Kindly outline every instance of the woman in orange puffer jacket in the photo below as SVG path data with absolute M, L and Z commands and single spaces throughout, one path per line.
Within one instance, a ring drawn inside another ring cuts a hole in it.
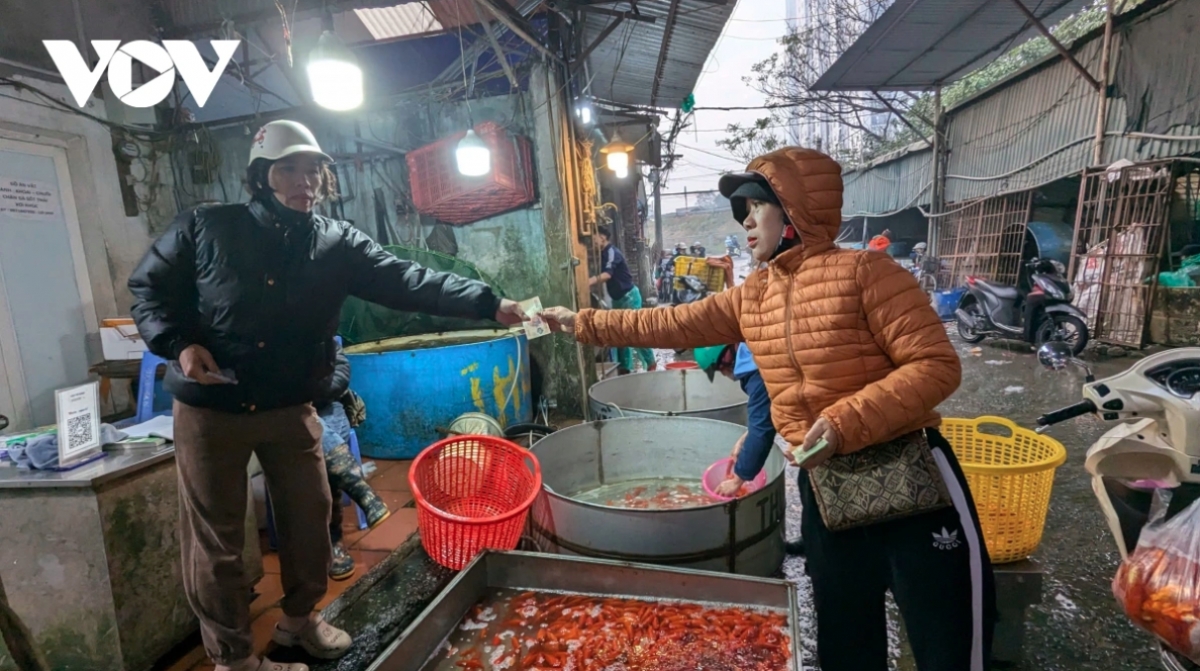
M 784 148 L 753 160 L 746 173 L 723 176 L 719 185 L 745 229 L 756 269 L 743 284 L 696 303 L 658 310 L 579 312 L 553 307 L 542 314 L 553 326 L 588 344 L 682 349 L 746 341 L 759 367 L 771 397 L 773 422 L 785 441 L 806 450 L 825 437 L 829 447 L 803 464 L 809 470 L 836 454 L 849 453 L 924 430 L 954 505 L 940 510 L 843 531 L 830 531 L 822 520 L 805 470 L 798 477 L 803 505 L 802 529 L 818 621 L 818 654 L 822 671 L 883 671 L 888 666 L 884 595 L 889 589 L 897 600 L 919 671 L 981 671 L 987 667 L 995 606 L 992 572 L 970 492 L 949 445 L 936 430 L 941 419 L 934 409 L 960 385 L 961 365 L 942 324 L 912 275 L 883 253 L 838 249 L 834 242 L 841 224 L 842 182 L 840 166 L 826 155 L 809 149 Z

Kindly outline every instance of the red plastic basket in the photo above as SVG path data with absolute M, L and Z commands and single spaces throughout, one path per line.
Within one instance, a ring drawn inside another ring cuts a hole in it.
M 457 170 L 456 151 L 458 143 L 465 135 L 465 131 L 444 138 L 410 152 L 406 156 L 414 205 L 419 212 L 452 224 L 467 224 L 517 208 L 535 200 L 531 145 L 527 138 L 510 134 L 501 126 L 493 122 L 484 122 L 475 127 L 476 134 L 490 148 L 492 165 L 488 174 L 480 177 L 463 176 Z
M 539 463 L 531 452 L 507 440 L 489 436 L 471 435 L 453 437 L 438 442 L 421 452 L 411 466 L 408 477 L 418 512 L 418 522 L 423 548 L 438 564 L 460 571 L 483 549 L 514 550 L 518 544 L 530 508 L 541 490 L 542 480 Z

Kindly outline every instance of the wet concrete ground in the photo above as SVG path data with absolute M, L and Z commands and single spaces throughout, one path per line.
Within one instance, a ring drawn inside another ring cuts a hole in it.
M 1033 558 L 1044 569 L 1043 604 L 1029 609 L 1026 630 L 1026 662 L 1018 669 L 1033 671 L 1099 670 L 1112 671 L 1149 671 L 1162 668 L 1151 636 L 1134 627 L 1120 611 L 1109 587 L 1120 557 L 1094 497 L 1090 477 L 1083 468 L 1087 448 L 1111 426 L 1091 415 L 1056 426 L 1050 433 L 1068 449 L 1067 462 L 1057 470 L 1043 541 Z M 989 340 L 978 345 L 982 353 L 977 356 L 952 334 L 963 360 L 963 380 L 959 390 L 940 409 L 945 417 L 1003 416 L 1025 427 L 1033 427 L 1037 415 L 1081 400 L 1082 372 L 1051 372 L 1040 367 L 1029 347 L 1021 343 Z M 1098 379 L 1118 373 L 1133 364 L 1132 358 L 1090 360 Z

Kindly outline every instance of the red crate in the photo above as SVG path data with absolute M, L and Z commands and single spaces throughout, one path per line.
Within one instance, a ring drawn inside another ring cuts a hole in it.
M 468 224 L 533 202 L 536 197 L 534 189 L 531 146 L 528 138 L 509 134 L 500 124 L 485 122 L 475 126 L 475 131 L 491 150 L 492 170 L 482 177 L 468 177 L 458 173 L 455 154 L 458 142 L 466 135 L 465 131 L 442 139 L 408 153 L 406 157 L 414 205 L 419 212 L 452 224 Z

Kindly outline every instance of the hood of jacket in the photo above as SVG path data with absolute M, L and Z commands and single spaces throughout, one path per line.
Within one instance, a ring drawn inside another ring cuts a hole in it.
M 804 258 L 833 249 L 841 224 L 841 212 L 843 200 L 842 168 L 836 161 L 819 151 L 796 147 L 785 147 L 756 158 L 748 164 L 747 171 L 762 175 L 768 182 L 800 236 L 803 251 L 796 255 L 791 249 L 780 258 L 800 256 Z

